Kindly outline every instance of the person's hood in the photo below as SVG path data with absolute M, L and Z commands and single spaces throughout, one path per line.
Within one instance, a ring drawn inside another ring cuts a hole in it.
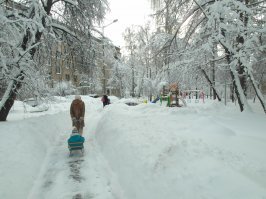
M 79 99 L 75 99 L 73 102 L 73 105 L 82 104 L 83 102 L 83 101 Z

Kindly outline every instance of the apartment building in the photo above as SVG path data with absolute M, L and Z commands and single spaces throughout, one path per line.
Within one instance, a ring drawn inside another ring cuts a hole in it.
M 54 87 L 55 84 L 58 83 L 65 81 L 67 82 L 71 82 L 73 86 L 78 87 L 80 83 L 80 73 L 82 73 L 78 70 L 77 63 L 77 56 L 68 44 L 62 42 L 58 42 L 51 50 L 51 56 L 49 62 L 49 64 L 51 68 L 50 73 L 51 87 Z
M 110 74 L 111 67 L 109 63 L 103 61 L 103 43 L 102 38 L 97 38 L 91 35 L 91 41 L 83 45 L 88 45 L 84 49 L 88 48 L 89 50 L 83 53 L 77 46 L 77 44 L 72 43 L 69 41 L 54 42 L 48 50 L 49 52 L 49 56 L 44 56 L 41 52 L 39 55 L 35 55 L 39 60 L 38 64 L 45 65 L 49 68 L 49 85 L 53 88 L 60 84 L 64 82 L 68 82 L 75 87 L 80 90 L 81 94 L 94 93 L 99 94 L 99 95 L 103 94 L 102 89 L 103 88 L 99 88 L 99 81 L 97 82 L 95 78 L 101 79 L 105 79 L 107 83 L 110 77 L 111 73 Z M 25 11 L 29 8 L 21 3 L 17 3 L 13 1 L 5 1 L 4 5 L 7 10 L 16 10 Z M 106 48 L 109 47 L 114 49 L 113 55 L 115 59 L 119 59 L 121 57 L 120 48 L 114 46 L 109 42 L 105 42 Z M 107 93 L 110 94 L 117 93 L 111 85 L 107 85 Z M 95 71 L 100 71 L 103 67 L 103 62 L 105 66 L 105 72 L 104 77 L 100 77 L 100 73 Z M 42 58 L 37 57 L 39 56 L 43 56 Z
M 55 46 L 51 51 L 51 58 L 49 64 L 51 68 L 50 73 L 51 88 L 57 85 L 56 84 L 64 82 L 68 82 L 78 89 L 81 94 L 87 94 L 92 93 L 102 95 L 102 86 L 100 88 L 96 86 L 96 78 L 106 78 L 106 83 L 110 77 L 110 72 L 111 68 L 110 63 L 103 61 L 103 56 L 102 41 L 97 38 L 92 38 L 90 45 L 91 46 L 85 47 L 89 49 L 86 55 L 78 49 L 72 46 L 73 44 L 61 42 L 58 42 Z M 121 58 L 120 48 L 114 46 L 110 46 L 113 50 L 113 55 L 116 60 Z M 118 95 L 119 93 L 110 85 L 108 85 L 107 90 L 107 94 L 113 94 Z M 102 71 L 103 67 L 103 63 L 105 67 L 105 77 L 97 77 L 97 72 Z

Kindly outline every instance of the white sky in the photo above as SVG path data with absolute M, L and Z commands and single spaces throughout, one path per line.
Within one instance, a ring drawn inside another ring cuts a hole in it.
M 152 13 L 151 12 L 149 0 L 109 0 L 111 12 L 107 14 L 105 23 L 104 25 L 111 23 L 114 19 L 118 19 L 118 22 L 115 23 L 105 28 L 104 32 L 106 37 L 107 36 L 113 41 L 114 45 L 122 47 L 124 46 L 123 38 L 122 34 L 126 28 L 131 26 L 132 25 L 142 25 L 146 23 L 144 22 L 150 19 L 148 15 Z

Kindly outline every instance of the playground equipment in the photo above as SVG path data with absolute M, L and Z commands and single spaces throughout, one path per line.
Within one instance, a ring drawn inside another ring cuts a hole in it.
M 183 100 L 184 98 L 187 103 L 191 103 L 194 100 L 195 103 L 199 103 L 201 99 L 203 104 L 204 102 L 205 104 L 205 94 L 203 90 L 183 90 L 182 92 Z
M 162 106 L 163 101 L 167 101 L 167 107 L 179 107 L 186 106 L 186 103 L 184 99 L 179 94 L 179 89 L 177 83 L 173 83 L 168 86 L 163 86 L 160 97 L 160 102 Z M 179 102 L 181 101 L 182 103 Z

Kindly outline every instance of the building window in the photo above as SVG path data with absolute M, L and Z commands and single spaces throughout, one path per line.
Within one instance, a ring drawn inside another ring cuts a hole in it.
M 75 83 L 77 82 L 77 76 L 75 74 L 73 78 Z
M 61 57 L 61 52 L 60 51 L 56 51 L 56 59 L 60 59 Z
M 70 68 L 70 59 L 68 58 L 66 58 L 66 61 L 65 68 L 68 69 Z
M 60 61 L 61 57 L 61 53 L 58 51 L 56 51 L 56 65 L 55 63 L 56 67 L 56 74 L 61 74 L 61 63 L 60 65 L 61 59 Z
M 69 81 L 70 81 L 70 75 L 68 74 L 66 74 L 65 77 L 66 80 Z
M 49 71 L 48 80 L 52 80 L 52 73 L 50 72 Z
M 58 60 L 56 63 L 56 74 L 61 74 L 61 69 L 60 62 Z
M 50 66 L 51 66 L 51 58 L 52 57 L 48 58 L 47 64 Z
M 72 54 L 72 59 L 71 60 L 72 64 L 72 68 L 75 69 L 75 63 L 76 61 L 74 56 Z

